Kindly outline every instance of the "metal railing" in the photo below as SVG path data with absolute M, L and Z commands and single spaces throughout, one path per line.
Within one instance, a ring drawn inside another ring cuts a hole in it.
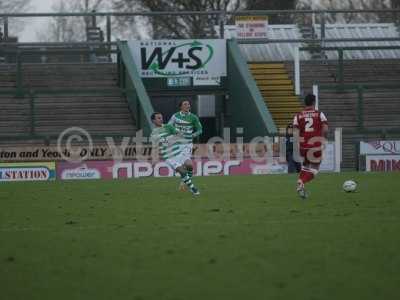
M 320 40 L 326 41 L 325 34 L 325 28 L 327 21 L 329 15 L 344 14 L 372 14 L 370 13 L 390 15 L 393 22 L 399 22 L 399 17 L 400 9 L 366 9 L 362 10 L 352 9 L 339 9 L 335 10 L 253 10 L 231 11 L 220 10 L 212 11 L 172 11 L 170 12 L 162 11 L 115 12 L 110 12 L 54 13 L 0 13 L 0 19 L 3 19 L 4 40 L 7 40 L 9 33 L 9 20 L 13 18 L 42 18 L 65 17 L 91 17 L 94 25 L 97 17 L 106 17 L 106 41 L 111 43 L 112 37 L 112 18 L 127 17 L 149 17 L 172 16 L 176 17 L 193 15 L 194 16 L 214 16 L 217 20 L 217 22 L 220 27 L 220 36 L 224 38 L 224 26 L 227 25 L 229 17 L 242 16 L 272 16 L 281 15 L 296 16 L 303 20 L 306 16 L 312 20 L 313 26 L 317 20 L 320 25 Z M 265 39 L 259 39 L 259 42 L 268 42 L 271 40 Z M 286 42 L 290 42 L 288 39 Z

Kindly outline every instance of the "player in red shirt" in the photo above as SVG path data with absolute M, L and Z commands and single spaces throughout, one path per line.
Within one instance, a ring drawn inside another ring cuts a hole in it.
M 295 148 L 298 144 L 297 150 L 294 148 L 294 158 L 297 162 L 302 160 L 302 166 L 297 183 L 297 191 L 300 197 L 307 198 L 307 194 L 304 185 L 315 177 L 318 173 L 322 157 L 322 151 L 327 137 L 328 129 L 327 118 L 323 113 L 315 109 L 315 95 L 309 94 L 304 98 L 305 107 L 302 111 L 295 115 L 293 123 L 295 142 L 297 138 L 298 143 L 293 143 Z

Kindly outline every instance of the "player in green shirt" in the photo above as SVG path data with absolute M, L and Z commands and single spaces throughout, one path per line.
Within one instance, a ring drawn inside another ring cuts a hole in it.
M 161 113 L 156 112 L 151 115 L 151 119 L 155 127 L 152 131 L 151 136 L 151 140 L 154 146 L 158 147 L 159 151 L 160 157 L 165 160 L 167 164 L 180 174 L 182 183 L 189 188 L 191 192 L 195 195 L 199 195 L 200 193 L 197 188 L 193 184 L 187 168 L 185 164 L 186 158 L 182 151 L 182 144 L 183 134 L 177 131 L 175 127 L 169 124 L 163 124 L 163 117 Z
M 202 134 L 202 126 L 200 122 L 198 117 L 194 114 L 190 112 L 191 106 L 190 102 L 188 100 L 184 100 L 180 102 L 179 107 L 180 111 L 174 114 L 171 118 L 168 123 L 174 126 L 178 132 L 180 132 L 183 136 L 183 140 L 181 146 L 182 152 L 185 158 L 185 166 L 188 171 L 189 178 L 192 178 L 193 174 L 193 164 L 191 159 L 192 155 L 193 147 L 193 139 L 197 137 Z M 185 187 L 181 182 L 180 189 L 183 191 Z

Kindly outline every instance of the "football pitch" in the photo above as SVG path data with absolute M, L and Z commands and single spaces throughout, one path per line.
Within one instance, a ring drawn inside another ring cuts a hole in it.
M 212 177 L 194 178 L 202 193 L 199 197 L 177 191 L 179 180 L 175 178 L 157 178 L 114 181 L 83 181 L 0 184 L 0 299 L 8 300 L 87 299 L 175 300 L 210 299 L 226 300 L 241 299 L 364 299 L 395 299 L 400 293 L 400 173 L 384 174 L 342 173 L 338 174 L 321 174 L 309 187 L 310 199 L 300 200 L 295 192 L 296 177 L 291 175 Z M 358 181 L 357 193 L 343 193 L 341 186 L 346 178 Z

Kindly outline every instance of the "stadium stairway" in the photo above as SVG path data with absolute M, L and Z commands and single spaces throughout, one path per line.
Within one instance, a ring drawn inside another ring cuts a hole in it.
M 31 111 L 34 110 L 34 133 L 41 136 L 56 136 L 69 127 L 76 126 L 83 128 L 93 135 L 111 135 L 132 136 L 136 131 L 135 121 L 128 107 L 127 99 L 117 84 L 117 65 L 110 63 L 80 63 L 75 64 L 24 64 L 22 71 L 22 80 L 24 88 L 35 92 L 35 95 L 32 108 L 30 98 L 27 94 L 24 98 L 19 98 L 12 95 L 1 94 L 1 91 L 11 88 L 15 88 L 15 66 L 12 73 L 13 66 L 2 65 L 0 69 L 0 103 L 2 107 L 0 125 L 0 136 L 25 136 L 31 134 Z
M 249 68 L 252 75 L 255 80 L 260 91 L 277 127 L 280 128 L 286 128 L 288 124 L 292 122 L 294 114 L 301 110 L 302 107 L 298 98 L 295 94 L 293 84 L 285 67 L 285 64 L 281 63 L 267 63 L 263 62 L 261 63 L 249 63 Z

